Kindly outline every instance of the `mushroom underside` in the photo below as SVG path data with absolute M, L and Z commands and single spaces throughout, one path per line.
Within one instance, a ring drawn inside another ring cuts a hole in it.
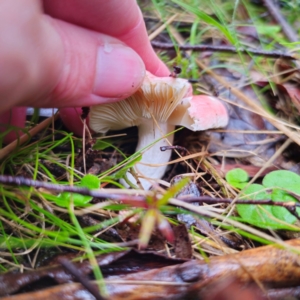
M 191 96 L 191 86 L 186 79 L 164 77 L 166 78 L 157 78 L 148 72 L 141 87 L 133 96 L 119 102 L 105 104 L 93 107 L 91 109 L 89 125 L 96 132 L 104 134 L 109 130 L 118 130 L 128 127 L 137 126 L 139 131 L 139 139 L 136 151 L 142 151 L 142 159 L 138 162 L 134 168 L 141 184 L 144 189 L 149 189 L 156 180 L 162 178 L 167 168 L 168 162 L 172 151 L 161 151 L 160 147 L 168 145 L 172 145 L 174 135 L 169 133 L 175 130 L 175 126 L 183 126 L 195 131 L 226 126 L 228 122 L 228 116 L 227 111 L 223 104 L 216 98 L 208 96 Z M 137 180 L 128 172 L 127 176 L 130 181 L 136 184 Z

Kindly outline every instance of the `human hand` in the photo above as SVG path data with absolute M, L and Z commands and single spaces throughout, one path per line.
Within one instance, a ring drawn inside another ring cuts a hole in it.
M 0 5 L 0 110 L 0 123 L 23 127 L 25 120 L 25 106 L 66 108 L 88 106 L 120 100 L 135 92 L 142 83 L 146 69 L 157 76 L 168 76 L 169 72 L 165 65 L 158 59 L 149 42 L 142 15 L 135 0 L 63 0 L 26 0 L 1 0 Z M 74 122 L 74 117 L 78 118 L 76 111 L 69 108 L 61 110 L 61 115 L 72 131 L 80 133 L 79 122 Z M 6 140 L 11 140 L 15 138 L 15 134 L 9 134 Z

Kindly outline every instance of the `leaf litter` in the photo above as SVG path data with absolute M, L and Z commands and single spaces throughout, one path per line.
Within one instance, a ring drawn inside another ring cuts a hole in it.
M 124 153 L 133 153 L 134 145 L 127 137 L 113 139 L 95 149 L 87 142 L 85 152 L 61 152 L 57 144 L 47 156 L 43 151 L 49 144 L 40 145 L 35 149 L 30 143 L 21 148 L 23 155 L 8 158 L 3 164 L 5 175 L 19 175 L 41 181 L 68 184 L 73 181 L 79 183 L 84 174 L 85 166 L 88 173 L 99 177 L 101 187 L 111 196 L 99 197 L 84 196 L 91 202 L 89 207 L 75 207 L 74 214 L 78 217 L 86 238 L 95 252 L 95 257 L 105 280 L 107 294 L 97 294 L 95 298 L 126 299 L 220 299 L 220 294 L 241 297 L 246 290 L 250 299 L 283 299 L 290 296 L 299 297 L 299 241 L 276 227 L 259 228 L 245 224 L 239 218 L 246 206 L 239 202 L 234 210 L 235 201 L 242 201 L 243 189 L 226 182 L 225 175 L 230 170 L 241 167 L 250 177 L 246 184 L 258 184 L 266 188 L 263 178 L 275 170 L 289 170 L 299 175 L 299 140 L 298 133 L 300 93 L 298 89 L 299 75 L 296 62 L 288 58 L 261 56 L 246 56 L 243 51 L 228 55 L 211 49 L 197 52 L 166 50 L 157 50 L 170 67 L 175 64 L 182 68 L 184 77 L 193 79 L 195 92 L 211 94 L 220 98 L 226 103 L 230 117 L 230 124 L 224 129 L 212 130 L 199 134 L 181 130 L 175 136 L 175 144 L 182 148 L 173 149 L 172 159 L 176 161 L 152 192 L 146 193 L 142 191 L 117 190 L 120 186 L 118 179 L 124 175 L 139 158 L 134 156 L 131 165 L 122 164 Z M 59 194 L 52 190 L 16 188 L 5 184 L 2 188 L 3 205 L 1 205 L 1 267 L 3 271 L 11 271 L 1 275 L 0 294 L 11 299 L 94 299 L 85 282 L 95 280 L 94 267 L 85 257 L 78 261 L 73 259 L 87 251 L 73 228 L 69 227 L 69 213 L 66 208 L 57 206 L 50 198 Z M 181 44 L 186 41 L 223 47 L 232 46 L 228 41 L 235 41 L 230 26 L 235 27 L 235 31 L 239 36 L 239 48 L 258 48 L 262 45 L 269 50 L 287 52 L 283 46 L 286 39 L 280 33 L 280 24 L 274 23 L 269 26 L 259 26 L 250 15 L 257 7 L 253 4 L 239 4 L 232 13 L 240 13 L 232 24 L 213 6 L 204 1 L 201 13 L 203 18 L 198 26 L 194 25 L 198 11 L 188 12 L 187 4 L 182 6 L 186 11 L 178 9 L 184 2 L 171 0 L 163 15 L 160 1 L 153 1 L 155 10 L 145 10 L 144 15 L 150 33 L 156 31 L 156 40 L 161 43 L 170 43 L 169 33 L 177 44 Z M 144 209 L 151 209 L 163 214 L 172 225 L 175 243 L 168 243 L 161 231 L 153 227 L 150 233 L 148 249 L 155 253 L 122 249 L 137 248 Z M 175 185 L 171 178 L 191 178 L 186 187 L 176 195 L 170 194 L 169 204 L 158 205 L 159 199 Z M 73 264 L 85 280 L 78 285 L 75 274 L 64 269 L 53 256 L 53 252 Z M 81 147 L 81 140 L 65 135 L 69 149 Z M 119 213 L 125 210 L 132 210 L 132 218 L 122 220 Z M 213 203 L 187 200 L 203 196 L 217 201 Z M 274 200 L 281 200 L 283 186 L 278 186 L 280 192 L 274 193 Z M 32 140 L 32 145 L 49 135 L 49 131 Z M 182 205 L 174 198 L 192 203 L 193 209 L 188 210 L 189 205 Z M 113 195 L 121 196 L 124 202 L 111 202 Z M 21 160 L 29 154 L 39 162 Z M 152 3 L 145 1 L 140 6 L 145 8 Z M 39 256 L 51 257 L 43 263 Z M 69 171 L 75 156 L 74 171 Z M 231 199 L 232 203 L 222 202 L 222 198 Z M 223 283 L 231 287 L 230 292 L 224 288 Z M 6 157 L 10 150 L 5 150 L 2 159 Z M 298 195 L 288 194 L 292 198 L 297 200 Z M 261 246 L 272 242 L 274 246 Z M 165 22 L 170 25 L 158 27 Z M 43 264 L 42 268 L 32 269 Z

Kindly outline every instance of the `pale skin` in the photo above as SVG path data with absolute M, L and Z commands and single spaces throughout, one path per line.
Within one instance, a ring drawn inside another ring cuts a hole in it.
M 15 126 L 23 127 L 25 120 L 25 106 L 63 108 L 61 112 L 62 118 L 72 131 L 81 134 L 81 123 L 74 120 L 79 117 L 74 107 L 88 106 L 117 101 L 125 98 L 134 93 L 142 83 L 146 69 L 157 76 L 169 76 L 169 70 L 159 59 L 151 47 L 141 12 L 135 0 L 43 0 L 0 0 L 0 9 L 0 130 L 5 130 L 3 124 L 11 124 Z M 15 134 L 11 134 L 6 137 L 7 143 L 15 138 Z

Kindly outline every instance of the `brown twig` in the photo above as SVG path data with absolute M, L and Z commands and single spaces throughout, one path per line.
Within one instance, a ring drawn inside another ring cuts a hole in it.
M 186 202 L 194 202 L 210 204 L 232 203 L 234 200 L 234 203 L 239 204 L 246 204 L 267 205 L 273 205 L 285 207 L 300 207 L 300 203 L 294 202 L 288 202 L 274 201 L 270 199 L 258 200 L 249 199 L 245 200 L 241 199 L 239 200 L 235 200 L 227 198 L 214 198 L 207 196 L 201 196 L 197 197 L 191 196 L 193 197 L 185 196 L 180 196 L 182 197 L 177 197 L 177 199 L 182 200 Z
M 267 205 L 283 207 L 285 208 L 299 220 L 300 220 L 300 217 L 296 210 L 297 207 L 300 207 L 300 203 L 294 202 L 292 201 L 288 202 L 274 201 L 270 199 L 258 200 L 249 199 L 245 200 L 240 199 L 236 200 L 229 199 L 227 198 L 223 199 L 219 198 L 213 198 L 206 196 L 194 197 L 190 197 L 185 196 L 181 197 L 176 198 L 178 199 L 187 202 L 193 202 L 211 204 L 221 204 L 225 203 L 232 204 L 234 201 L 234 204 L 251 205 Z
M 55 191 L 60 193 L 63 192 L 68 192 L 81 194 L 99 198 L 108 198 L 112 200 L 124 201 L 128 200 L 128 197 L 132 201 L 140 202 L 145 201 L 146 198 L 142 196 L 138 196 L 130 195 L 123 193 L 118 194 L 114 193 L 105 192 L 100 190 L 90 190 L 86 188 L 73 186 L 56 184 L 39 181 L 26 178 L 17 176 L 16 177 L 12 176 L 0 175 L 0 183 L 5 184 L 20 186 L 26 186 L 38 188 L 42 188 Z
M 21 186 L 26 186 L 38 188 L 44 188 L 49 190 L 53 190 L 57 192 L 68 192 L 81 194 L 99 198 L 108 198 L 112 200 L 122 201 L 125 203 L 130 203 L 138 205 L 139 204 L 146 203 L 146 196 L 140 196 L 130 195 L 122 193 L 118 194 L 116 193 L 104 192 L 100 190 L 90 190 L 86 188 L 48 183 L 40 181 L 30 179 L 22 177 L 17 177 L 2 175 L 0 175 L 0 183 L 5 184 Z M 298 219 L 300 218 L 296 211 L 296 207 L 300 207 L 300 203 L 289 201 L 291 202 L 287 202 L 273 201 L 270 199 L 263 200 L 235 200 L 234 204 L 240 204 L 267 205 L 278 206 L 286 208 L 290 212 Z M 225 199 L 219 198 L 213 198 L 205 196 L 195 197 L 188 197 L 178 197 L 178 199 L 187 202 L 194 202 L 214 204 L 219 203 L 219 204 L 226 203 L 231 204 L 233 200 L 226 198 Z M 295 197 L 295 196 L 292 192 L 291 195 Z
M 186 152 L 188 154 L 190 154 L 190 152 L 184 147 L 176 145 L 172 145 L 174 146 L 164 146 L 160 147 L 161 152 L 162 151 L 173 150 L 180 150 Z
M 51 125 L 53 121 L 54 121 L 58 118 L 59 114 L 60 113 L 58 113 L 53 116 L 46 119 L 28 131 L 28 133 L 24 134 L 18 139 L 12 142 L 0 150 L 0 160 L 4 159 L 4 158 L 10 154 L 15 150 L 17 146 L 20 146 L 26 142 L 31 138 L 42 130 Z
M 175 45 L 172 43 L 165 43 L 154 41 L 150 42 L 154 48 L 156 48 L 166 50 L 171 50 L 177 48 L 180 50 L 184 50 L 184 51 L 188 50 L 199 51 L 207 51 L 222 52 L 238 54 L 239 53 L 247 54 L 251 54 L 255 56 L 263 56 L 273 58 L 283 58 L 291 60 L 295 60 L 298 59 L 294 56 L 290 54 L 285 53 L 276 51 L 269 51 L 253 49 L 237 48 L 229 46 L 225 46 L 203 45 Z

